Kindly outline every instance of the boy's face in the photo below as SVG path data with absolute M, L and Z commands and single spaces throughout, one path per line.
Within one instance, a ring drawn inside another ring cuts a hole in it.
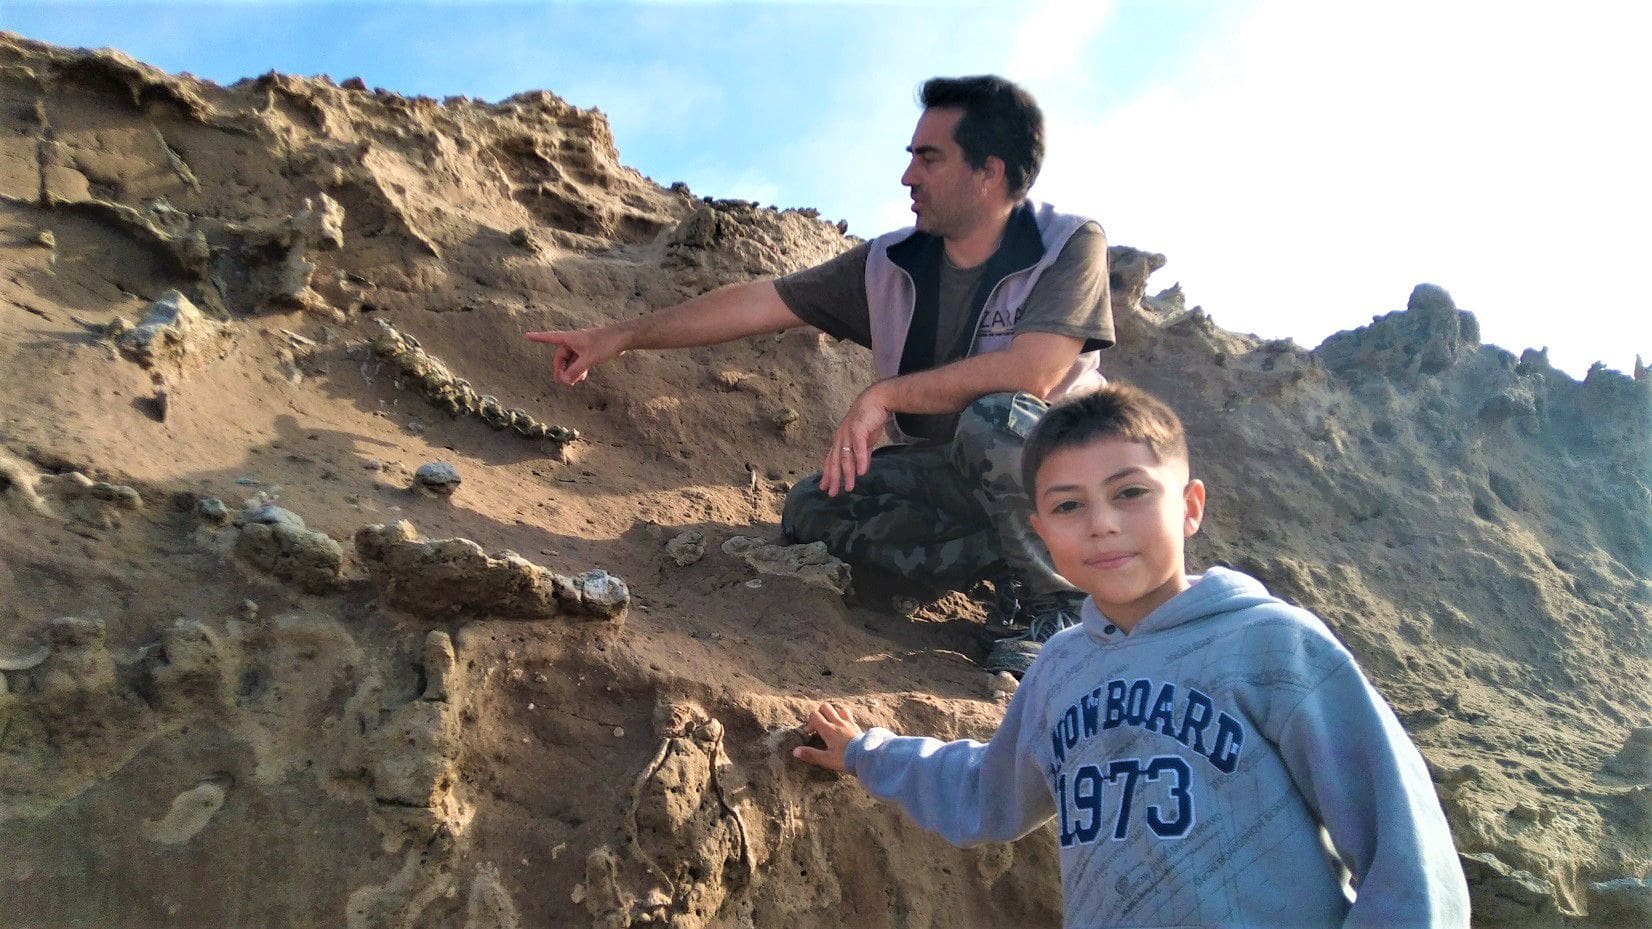
M 1188 586 L 1185 575 L 1184 541 L 1198 529 L 1204 510 L 1203 482 L 1189 480 L 1186 461 L 1160 461 L 1146 444 L 1118 438 L 1103 438 L 1087 444 L 1059 449 L 1045 458 L 1037 475 L 1032 525 L 1048 547 L 1057 572 L 1091 596 L 1109 620 L 1127 629 Z

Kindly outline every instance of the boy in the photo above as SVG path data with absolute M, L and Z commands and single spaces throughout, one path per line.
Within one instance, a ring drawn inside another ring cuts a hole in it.
M 1088 594 L 1080 625 L 1053 636 L 1026 675 L 990 743 L 903 738 L 877 727 L 863 733 L 847 710 L 825 703 L 807 724 L 827 747 L 795 749 L 798 759 L 855 774 L 874 795 L 899 803 L 913 819 L 957 845 L 1013 840 L 1054 816 L 1059 827 L 1066 927 L 1467 927 L 1467 888 L 1424 763 L 1391 711 L 1319 618 L 1271 597 L 1255 579 L 1221 567 L 1187 577 L 1183 544 L 1200 526 L 1206 497 L 1202 482 L 1190 479 L 1185 436 L 1173 411 L 1139 389 L 1115 383 L 1052 409 L 1027 440 L 1022 475 L 1035 508 L 1032 523 L 1063 576 Z

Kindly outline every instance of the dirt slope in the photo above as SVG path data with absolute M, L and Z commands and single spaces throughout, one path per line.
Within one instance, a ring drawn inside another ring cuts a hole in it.
M 522 331 L 632 316 L 722 283 L 806 267 L 852 241 L 811 213 L 699 198 L 621 167 L 604 118 L 538 92 L 499 102 L 415 99 L 275 74 L 226 88 L 163 74 L 112 52 L 72 52 L 0 35 L 0 901 L 6 925 L 247 926 L 1057 926 L 1060 902 L 1051 836 L 971 850 L 951 850 L 843 781 L 788 762 L 800 712 L 821 696 L 850 701 L 869 721 L 943 736 L 988 734 L 1002 706 L 973 660 L 981 604 L 958 592 L 906 590 L 861 577 L 854 595 L 759 570 L 721 548 L 734 535 L 775 541 L 784 489 L 807 472 L 870 365 L 863 350 L 804 331 L 694 352 L 626 356 L 574 391 L 555 390 Z M 1645 380 L 1598 370 L 1582 382 L 1489 345 L 1439 288 L 1419 287 L 1407 308 L 1310 350 L 1222 331 L 1173 291 L 1142 299 L 1158 255 L 1114 249 L 1120 340 L 1107 368 L 1163 394 L 1184 414 L 1213 503 L 1195 565 L 1233 563 L 1327 617 L 1386 693 L 1434 766 L 1485 925 L 1644 925 L 1652 853 L 1652 391 Z M 442 461 L 463 478 L 452 497 L 408 489 L 419 466 Z M 158 301 L 178 311 L 174 328 L 143 324 Z

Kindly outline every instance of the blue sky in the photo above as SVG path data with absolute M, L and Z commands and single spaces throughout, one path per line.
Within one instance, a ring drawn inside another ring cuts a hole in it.
M 1057 0 L 1035 3 L 298 3 L 0 3 L 0 29 L 67 46 L 111 46 L 161 68 L 225 83 L 268 71 L 353 77 L 403 93 L 495 99 L 539 87 L 609 115 L 623 161 L 664 184 L 684 180 L 698 193 L 817 208 L 865 236 L 908 222 L 899 178 L 916 110 L 915 87 L 932 75 L 999 72 L 1028 86 L 1047 110 L 1050 154 L 1035 194 L 1102 220 L 1113 240 L 1166 253 L 1171 262 L 1153 281 L 1159 288 L 1177 281 L 1225 327 L 1308 344 L 1402 306 L 1413 283 L 1438 282 L 1480 318 L 1486 339 L 1513 350 L 1549 344 L 1554 362 L 1577 376 L 1595 359 L 1627 371 L 1637 350 L 1652 360 L 1652 299 L 1640 281 L 1652 244 L 1647 121 L 1652 72 L 1640 43 L 1652 30 L 1652 5 L 1580 0 L 1562 15 L 1535 1 Z

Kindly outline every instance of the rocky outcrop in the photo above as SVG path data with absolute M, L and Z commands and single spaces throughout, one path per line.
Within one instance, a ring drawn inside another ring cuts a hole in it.
M 805 584 L 843 595 L 852 589 L 852 572 L 848 565 L 828 552 L 823 542 L 789 545 L 776 545 L 753 537 L 735 536 L 723 542 L 721 549 L 724 553 L 738 557 L 762 574 L 796 578 Z
M 364 527 L 355 534 L 355 550 L 387 604 L 427 618 L 455 616 L 490 616 L 526 620 L 542 620 L 560 617 L 610 619 L 622 617 L 629 602 L 629 592 L 623 580 L 598 569 L 571 578 L 553 573 L 509 551 L 490 557 L 476 542 L 459 538 L 424 540 L 409 521 Z
M 340 579 L 343 567 L 343 550 L 339 543 L 324 533 L 307 528 L 303 519 L 295 513 L 280 507 L 266 504 L 249 510 L 237 520 L 239 531 L 233 543 L 234 553 L 245 562 L 308 593 L 322 593 L 333 587 Z
M 1445 290 L 1435 285 L 1421 283 L 1412 291 L 1406 310 L 1376 318 L 1370 326 L 1331 336 L 1314 353 L 1328 369 L 1356 379 L 1379 376 L 1408 383 L 1419 376 L 1439 375 L 1464 354 L 1479 349 L 1479 327 L 1471 314 L 1458 310 Z
M 139 324 L 115 338 L 116 346 L 122 354 L 144 367 L 180 374 L 221 359 L 234 344 L 233 329 L 226 323 L 208 319 L 179 291 L 171 291 L 151 305 Z
M 597 926 L 623 927 L 651 923 L 704 925 L 717 915 L 730 895 L 747 886 L 755 876 L 757 859 L 742 813 L 725 785 L 730 762 L 723 749 L 724 727 L 716 720 L 693 715 L 665 733 L 658 750 L 636 777 L 630 789 L 625 823 L 624 860 L 609 846 L 598 847 L 587 856 L 584 883 L 575 889 Z

